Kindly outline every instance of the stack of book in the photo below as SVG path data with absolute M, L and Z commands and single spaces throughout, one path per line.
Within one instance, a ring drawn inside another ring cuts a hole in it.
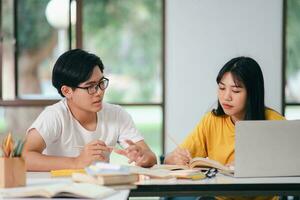
M 118 185 L 132 185 L 139 180 L 139 178 L 138 174 L 131 173 L 129 170 L 129 167 L 125 166 L 111 164 L 107 163 L 97 162 L 85 168 L 86 173 L 73 173 L 72 176 L 73 181 L 78 182 L 93 183 L 93 184 L 109 186 Z

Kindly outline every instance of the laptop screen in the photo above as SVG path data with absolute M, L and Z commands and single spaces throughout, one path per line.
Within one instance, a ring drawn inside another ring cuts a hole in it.
M 269 121 L 265 120 L 263 121 L 240 121 L 236 123 L 235 132 L 235 177 L 264 177 L 287 176 L 300 176 L 300 120 L 291 120 Z

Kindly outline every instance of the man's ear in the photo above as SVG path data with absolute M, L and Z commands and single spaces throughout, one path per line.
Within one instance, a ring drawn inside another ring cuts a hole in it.
M 73 93 L 73 91 L 71 87 L 64 85 L 61 87 L 61 91 L 63 95 L 67 98 L 71 98 Z

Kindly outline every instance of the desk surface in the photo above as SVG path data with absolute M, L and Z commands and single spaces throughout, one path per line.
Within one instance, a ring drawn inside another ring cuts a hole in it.
M 146 180 L 139 183 L 137 188 L 131 191 L 129 196 L 153 196 L 154 193 L 157 196 L 202 196 L 233 195 L 251 196 L 266 195 L 278 195 L 285 196 L 289 195 L 294 196 L 300 196 L 300 177 L 285 177 L 263 178 L 236 178 L 218 174 L 215 178 L 199 180 L 198 181 L 169 179 L 170 180 Z
M 49 172 L 27 172 L 27 176 L 26 183 L 27 186 L 38 186 L 50 184 L 55 183 L 72 183 L 72 181 L 70 177 L 66 177 L 62 178 L 63 177 L 55 178 L 51 178 L 51 176 Z M 127 200 L 130 190 L 128 189 L 121 189 L 123 190 L 119 190 L 114 194 L 108 197 L 104 198 L 101 199 L 105 200 L 113 200 L 118 199 L 123 200 Z M 17 190 L 20 188 L 11 188 Z M 1 190 L 6 190 L 4 189 L 0 189 Z M 37 199 L 35 198 L 34 198 L 32 199 Z
M 300 177 L 285 177 L 263 178 L 237 178 L 226 176 L 218 173 L 215 178 L 199 180 L 198 181 L 169 179 L 152 179 L 139 182 L 136 189 L 131 189 L 129 196 L 197 196 L 210 195 L 214 196 L 219 195 L 241 195 L 246 196 L 253 195 L 251 196 L 266 195 L 281 195 L 285 196 L 289 195 L 294 196 L 300 196 Z M 70 178 L 51 178 L 50 173 L 40 172 L 27 172 L 28 181 L 32 184 L 36 181 L 50 180 L 54 181 L 67 180 L 71 181 Z

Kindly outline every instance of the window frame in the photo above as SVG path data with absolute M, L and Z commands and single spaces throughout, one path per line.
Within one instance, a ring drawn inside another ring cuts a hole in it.
M 3 39 L 2 24 L 2 1 L 0 4 L 0 102 L 2 99 L 2 95 L 3 97 L 2 92 L 2 64 L 3 60 L 2 62 L 3 46 Z
M 286 41 L 287 23 L 287 1 L 285 0 L 283 0 L 283 6 L 282 13 L 283 11 L 282 20 L 282 67 L 281 71 L 282 79 L 281 97 L 281 111 L 282 115 L 285 115 L 285 109 L 287 102 L 286 104 L 285 94 L 286 72 L 285 74 L 286 69 L 286 49 L 287 51 L 286 45 Z
M 300 106 L 300 103 L 294 102 L 287 102 L 286 99 L 285 93 L 285 89 L 287 78 L 287 72 L 286 74 L 287 66 L 287 29 L 288 11 L 287 0 L 283 0 L 283 7 L 282 14 L 283 12 L 282 23 L 282 65 L 282 96 L 281 94 L 282 98 L 282 110 L 281 110 L 283 115 L 285 115 L 285 111 L 287 106 Z
M 18 92 L 18 48 L 18 41 L 16 40 L 14 44 L 14 50 L 15 48 L 14 57 L 14 81 L 14 100 L 3 100 L 3 96 L 2 89 L 3 85 L 2 72 L 3 36 L 2 27 L 2 20 L 0 20 L 0 89 L 0 106 L 5 107 L 34 107 L 47 106 L 55 103 L 59 101 L 59 99 L 23 99 L 19 97 Z M 161 103 L 127 103 L 111 102 L 111 103 L 129 107 L 134 106 L 157 106 L 161 108 L 162 112 L 162 130 L 161 139 L 162 153 L 165 153 L 165 142 L 164 138 L 165 128 L 165 69 L 165 20 L 166 16 L 165 15 L 166 11 L 165 7 L 166 3 L 165 0 L 160 0 L 162 4 L 162 17 L 161 21 L 162 31 L 162 38 L 161 42 L 162 52 L 161 60 L 162 72 L 162 98 Z M 75 28 L 75 44 L 76 44 L 75 48 L 82 48 L 83 44 L 83 35 L 82 24 L 83 22 L 82 17 L 83 15 L 82 10 L 83 4 L 83 0 L 69 0 L 72 1 L 76 1 L 76 19 L 77 17 Z M 14 38 L 17 38 L 18 34 L 17 19 L 17 8 L 18 0 L 13 0 L 13 12 L 14 34 Z M 72 47 L 71 34 L 72 36 L 72 26 L 70 25 L 69 26 L 68 34 L 69 38 L 69 49 L 73 48 Z M 0 19 L 2 19 L 2 3 L 0 3 Z M 69 25 L 71 22 L 71 9 L 70 8 L 69 21 Z

